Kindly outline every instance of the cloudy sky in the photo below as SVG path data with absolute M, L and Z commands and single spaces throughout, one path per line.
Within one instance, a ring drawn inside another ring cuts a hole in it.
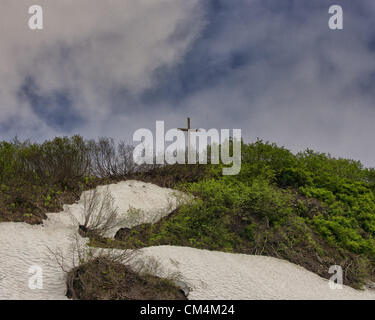
M 185 126 L 187 115 L 191 117 L 193 126 L 203 128 L 241 128 L 245 142 L 253 141 L 258 137 L 298 151 L 308 148 L 338 156 L 361 160 L 366 166 L 375 166 L 375 2 L 371 0 L 139 0 L 16 0 L 0 0 L 0 139 L 9 139 L 15 136 L 39 141 L 59 135 L 80 134 L 87 138 L 107 136 L 130 141 L 135 130 L 141 128 L 155 128 L 155 120 L 164 120 L 168 128 Z M 28 27 L 28 7 L 34 4 L 42 5 L 44 12 L 44 31 L 31 31 Z M 344 30 L 333 31 L 328 28 L 328 7 L 333 4 L 342 5 L 344 12 Z

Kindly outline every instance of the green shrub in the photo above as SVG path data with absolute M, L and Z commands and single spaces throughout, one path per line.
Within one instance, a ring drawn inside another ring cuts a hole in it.
M 197 196 L 192 204 L 181 206 L 178 212 L 154 225 L 144 225 L 134 228 L 126 237 L 126 245 L 137 247 L 150 245 L 171 244 L 216 250 L 273 255 L 300 264 L 324 276 L 321 265 L 335 264 L 337 259 L 347 265 L 350 283 L 362 281 L 364 276 L 372 276 L 374 267 L 375 207 L 375 169 L 364 168 L 360 162 L 347 159 L 336 159 L 327 154 L 307 150 L 295 155 L 286 149 L 260 140 L 250 144 L 242 144 L 242 165 L 240 173 L 235 176 L 222 176 L 222 165 L 189 165 L 155 166 L 136 168 L 131 160 L 131 147 L 124 144 L 116 145 L 113 139 L 102 138 L 97 141 L 85 141 L 81 136 L 58 138 L 39 144 L 28 141 L 22 142 L 16 139 L 10 142 L 0 142 L 0 221 L 16 221 L 41 222 L 45 210 L 57 210 L 63 202 L 76 200 L 82 190 L 95 186 L 98 182 L 106 183 L 126 178 L 140 179 L 163 186 L 174 187 Z M 115 246 L 118 242 L 103 241 L 103 245 Z

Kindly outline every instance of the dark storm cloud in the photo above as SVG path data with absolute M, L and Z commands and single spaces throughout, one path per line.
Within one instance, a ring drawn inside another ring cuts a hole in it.
M 80 10 L 69 16 L 67 26 L 59 17 L 74 6 L 67 0 L 58 5 L 45 3 L 46 14 L 53 15 L 43 36 L 32 36 L 22 29 L 18 30 L 20 43 L 13 36 L 2 43 L 5 53 L 0 54 L 0 73 L 8 76 L 0 78 L 3 89 L 0 93 L 1 119 L 20 119 L 10 127 L 1 124 L 1 130 L 8 137 L 21 131 L 25 136 L 40 139 L 62 133 L 80 133 L 87 137 L 106 135 L 129 140 L 134 130 L 142 127 L 153 128 L 156 120 L 165 120 L 168 127 L 184 126 L 186 116 L 191 116 L 194 126 L 206 128 L 242 128 L 245 139 L 249 141 L 258 137 L 276 142 L 297 151 L 307 147 L 341 156 L 363 160 L 366 165 L 374 166 L 375 145 L 373 141 L 375 58 L 375 4 L 370 0 L 347 1 L 303 0 L 252 0 L 152 1 L 111 1 L 111 6 L 82 0 L 76 2 Z M 328 7 L 333 4 L 341 4 L 344 10 L 344 31 L 331 31 L 328 27 Z M 13 12 L 25 9 L 17 3 Z M 19 52 L 22 47 L 29 49 L 26 55 Z M 6 67 L 10 63 L 18 67 L 11 69 Z
M 83 124 L 85 120 L 72 108 L 73 102 L 68 91 L 60 90 L 55 90 L 47 93 L 41 94 L 37 85 L 32 77 L 27 77 L 21 87 L 18 95 L 20 100 L 26 101 L 31 107 L 36 116 L 44 121 L 49 125 L 60 131 L 69 133 L 78 126 Z

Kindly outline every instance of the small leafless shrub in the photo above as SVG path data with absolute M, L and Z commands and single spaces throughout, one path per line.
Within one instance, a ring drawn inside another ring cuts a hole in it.
M 162 266 L 160 262 L 154 257 L 150 256 L 142 256 L 141 258 L 135 259 L 132 264 L 132 269 L 140 275 L 152 275 L 160 277 L 169 281 L 179 287 L 184 293 L 187 298 L 190 292 L 193 288 L 185 282 L 188 280 L 192 280 L 184 278 L 181 272 L 172 270 L 173 269 L 168 269 Z M 179 264 L 176 260 L 170 259 L 170 261 L 173 267 L 178 268 Z
M 59 248 L 53 250 L 48 248 L 50 254 L 49 258 L 57 264 L 65 274 L 67 287 L 67 297 L 74 299 L 79 299 L 80 293 L 76 292 L 77 287 L 88 296 L 94 296 L 99 291 L 103 291 L 103 288 L 100 288 L 100 284 L 104 280 L 99 278 L 101 274 L 100 266 L 104 266 L 109 272 L 108 277 L 111 284 L 116 285 L 117 280 L 123 276 L 115 271 L 120 267 L 118 266 L 129 266 L 131 262 L 135 259 L 139 252 L 138 250 L 126 250 L 108 249 L 89 247 L 76 231 L 75 231 L 69 250 L 63 250 Z M 120 291 L 121 288 L 114 288 L 114 290 Z M 82 272 L 82 267 L 86 272 Z
M 105 237 L 107 233 L 117 227 L 120 228 L 123 222 L 118 212 L 118 208 L 114 204 L 114 200 L 107 186 L 104 191 L 99 191 L 98 188 L 83 193 L 83 203 L 82 222 L 79 227 L 80 231 L 84 233 L 85 235 L 90 234 L 94 236 Z
M 97 142 L 93 140 L 89 141 L 88 144 L 90 150 L 91 168 L 94 175 L 103 178 L 121 178 L 138 171 L 138 166 L 133 160 L 133 154 L 134 146 L 126 143 L 122 141 L 116 145 L 114 139 L 101 137 Z

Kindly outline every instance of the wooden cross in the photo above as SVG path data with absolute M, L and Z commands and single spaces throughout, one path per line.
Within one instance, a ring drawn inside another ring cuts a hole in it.
M 188 117 L 187 120 L 187 128 L 179 128 L 177 129 L 185 132 L 187 132 L 188 140 L 188 153 L 190 156 L 190 132 L 199 132 L 199 129 L 191 129 L 190 122 L 190 117 Z

